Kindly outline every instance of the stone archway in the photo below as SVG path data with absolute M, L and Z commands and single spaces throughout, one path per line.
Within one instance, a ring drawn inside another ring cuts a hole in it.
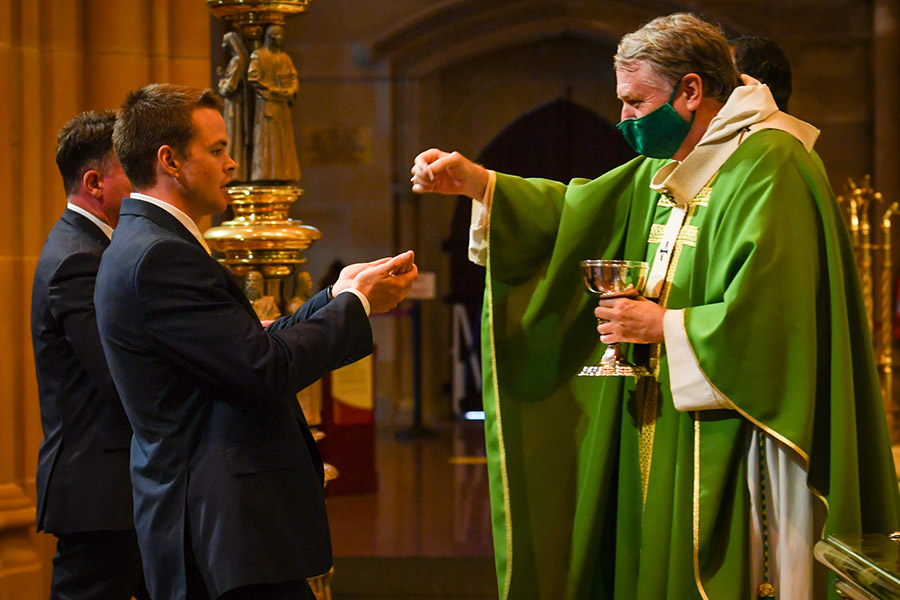
M 568 182 L 575 177 L 594 178 L 636 156 L 613 125 L 590 110 L 563 97 L 537 108 L 522 116 L 502 130 L 477 156 L 477 161 L 487 167 L 501 172 L 528 177 L 539 177 Z M 471 206 L 469 198 L 459 198 L 456 203 L 449 234 L 444 246 L 449 264 L 449 291 L 447 299 L 454 307 L 452 319 L 455 339 L 466 343 L 454 343 L 454 366 L 452 400 L 457 414 L 481 410 L 480 378 L 474 367 L 480 364 L 479 340 L 481 307 L 484 288 L 484 270 L 467 260 L 466 252 Z

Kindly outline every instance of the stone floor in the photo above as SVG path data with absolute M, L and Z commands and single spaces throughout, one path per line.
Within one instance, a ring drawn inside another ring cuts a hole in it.
M 392 598 L 408 600 L 433 599 L 478 600 L 497 597 L 490 527 L 487 474 L 484 458 L 483 423 L 459 421 L 432 426 L 435 436 L 402 441 L 396 437 L 396 428 L 380 426 L 376 433 L 376 465 L 379 491 L 372 494 L 329 496 L 327 500 L 335 555 L 335 572 L 332 585 L 333 600 L 362 600 Z

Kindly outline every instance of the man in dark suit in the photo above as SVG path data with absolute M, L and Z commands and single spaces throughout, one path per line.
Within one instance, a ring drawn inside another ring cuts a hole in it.
M 211 256 L 196 224 L 203 216 L 223 212 L 235 163 L 228 155 L 225 123 L 220 113 L 221 101 L 214 93 L 170 84 L 152 84 L 130 94 L 118 112 L 113 146 L 137 192 L 123 201 L 119 226 L 101 264 L 95 296 L 100 333 L 112 373 L 134 430 L 131 466 L 135 497 L 135 521 L 151 595 L 155 600 L 277 598 L 314 598 L 305 579 L 330 570 L 331 546 L 323 496 L 323 466 L 294 393 L 332 370 L 371 353 L 372 339 L 367 314 L 390 310 L 405 296 L 417 274 L 411 251 L 372 263 L 347 266 L 331 289 L 318 293 L 294 313 L 263 329 L 234 277 Z
M 128 465 L 131 429 L 111 378 L 98 335 L 93 299 L 97 270 L 118 219 L 120 201 L 132 189 L 111 146 L 115 113 L 87 113 L 75 117 L 59 131 L 56 160 L 66 189 L 68 206 L 49 234 L 38 261 L 33 284 L 31 328 L 44 437 L 38 453 L 37 490 L 37 527 L 58 537 L 51 587 L 51 599 L 114 599 L 147 598 L 132 515 L 132 491 Z

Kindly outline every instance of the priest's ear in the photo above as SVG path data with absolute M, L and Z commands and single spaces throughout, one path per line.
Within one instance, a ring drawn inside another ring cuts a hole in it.
M 701 76 L 695 73 L 689 73 L 682 78 L 681 83 L 686 103 L 686 108 L 691 112 L 696 111 L 700 106 L 704 97 L 703 81 Z

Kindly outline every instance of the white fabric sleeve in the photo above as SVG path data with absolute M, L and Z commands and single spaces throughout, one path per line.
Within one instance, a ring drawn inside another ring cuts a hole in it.
M 684 310 L 667 310 L 663 318 L 664 338 L 669 369 L 670 387 L 675 408 L 680 411 L 687 411 L 732 408 L 730 401 L 712 386 L 701 370 L 688 341 L 684 325 Z
M 362 304 L 367 316 L 371 315 L 370 314 L 370 305 L 368 300 L 362 292 L 356 289 L 352 288 L 346 288 L 341 290 L 338 295 L 344 293 L 352 293 L 357 296 L 360 300 Z
M 814 576 L 813 547 L 816 541 L 815 532 L 821 530 L 823 518 L 816 515 L 814 499 L 807 485 L 808 473 L 798 456 L 777 440 L 753 427 L 750 438 L 747 466 L 747 481 L 750 494 L 751 578 L 753 597 L 762 579 L 763 567 L 762 502 L 758 440 L 760 435 L 765 435 L 765 453 L 767 484 L 767 516 L 769 539 L 770 582 L 776 587 L 776 597 L 804 600 L 825 596 L 823 585 L 826 578 Z
M 468 253 L 468 257 L 470 261 L 480 266 L 487 266 L 487 242 L 486 235 L 489 224 L 491 204 L 496 183 L 496 173 L 492 170 L 488 170 L 489 177 L 484 197 L 480 199 L 472 199 L 472 207 Z

